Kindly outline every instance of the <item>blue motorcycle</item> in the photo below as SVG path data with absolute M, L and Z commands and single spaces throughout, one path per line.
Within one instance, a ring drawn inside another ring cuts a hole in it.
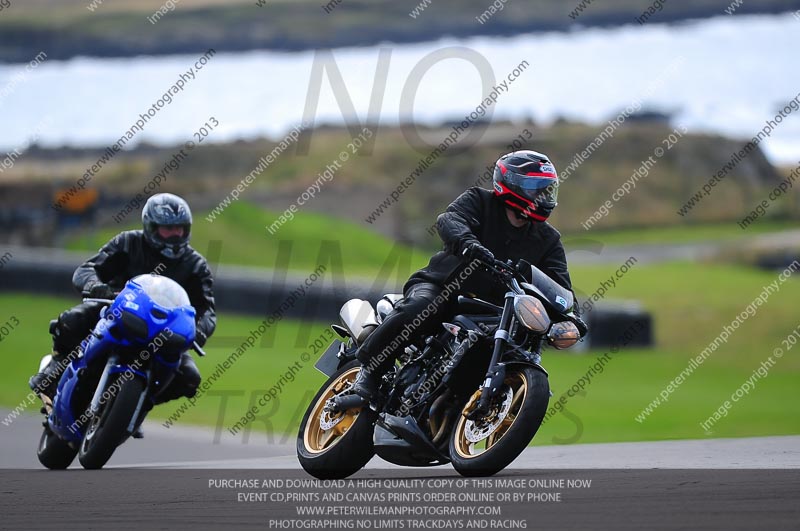
M 82 342 L 76 359 L 71 360 L 60 379 L 52 402 L 43 396 L 46 420 L 37 453 L 40 462 L 49 469 L 66 469 L 77 455 L 82 466 L 88 469 L 98 469 L 104 466 L 118 447 L 137 431 L 147 414 L 173 379 L 179 366 L 181 353 L 192 347 L 201 356 L 205 354 L 195 341 L 195 312 L 184 289 L 172 279 L 148 273 L 131 279 L 114 299 L 83 299 L 105 304 L 100 319 L 91 334 Z M 50 361 L 47 355 L 42 361 L 42 367 Z

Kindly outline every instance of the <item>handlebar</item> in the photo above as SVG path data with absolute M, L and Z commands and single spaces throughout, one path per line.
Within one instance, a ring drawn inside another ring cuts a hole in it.
M 486 268 L 502 277 L 506 282 L 516 284 L 516 282 L 511 282 L 522 275 L 515 265 L 511 265 L 511 260 L 504 262 L 495 258 L 490 262 L 477 258 Z M 579 315 L 574 314 L 567 316 L 569 320 L 573 322 L 578 328 L 581 337 L 584 337 L 588 331 L 588 326 Z
M 95 302 L 105 304 L 112 304 L 114 301 L 114 299 L 91 298 L 84 298 L 83 297 L 82 302 L 86 303 L 87 302 Z
M 477 260 L 488 269 L 504 277 L 515 277 L 515 272 L 513 267 L 510 263 L 510 259 L 508 262 L 503 262 L 502 260 L 494 259 L 491 261 L 483 260 L 479 258 L 474 258 Z

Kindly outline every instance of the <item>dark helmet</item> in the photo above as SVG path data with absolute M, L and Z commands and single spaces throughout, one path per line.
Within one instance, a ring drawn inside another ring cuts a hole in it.
M 539 221 L 543 221 L 547 219 L 557 204 L 558 186 L 558 177 L 554 166 L 546 155 L 529 150 L 511 152 L 503 156 L 497 161 L 493 176 L 493 186 L 495 195 L 511 208 L 516 209 L 521 216 Z
M 150 197 L 144 206 L 142 213 L 143 230 L 145 239 L 150 246 L 166 257 L 172 259 L 178 258 L 186 252 L 189 243 L 192 221 L 192 216 L 189 206 L 185 200 L 178 196 L 167 193 L 160 193 Z M 174 236 L 164 239 L 158 233 L 158 226 L 180 226 L 184 229 L 182 236 Z

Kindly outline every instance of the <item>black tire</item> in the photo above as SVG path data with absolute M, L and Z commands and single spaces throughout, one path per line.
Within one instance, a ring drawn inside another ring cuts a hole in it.
M 359 362 L 354 360 L 346 364 L 324 383 L 311 402 L 300 424 L 296 445 L 298 460 L 305 471 L 319 479 L 339 479 L 346 478 L 364 467 L 374 455 L 373 439 L 375 414 L 370 408 L 363 408 L 357 411 L 351 424 L 326 447 L 319 448 L 319 434 L 329 432 L 335 428 L 325 431 L 318 426 L 322 408 L 326 400 L 334 394 L 333 388 L 342 380 L 354 380 L 360 366 Z M 354 410 L 350 410 L 344 414 L 340 424 L 353 415 Z
M 62 470 L 68 468 L 79 451 L 72 447 L 53 433 L 48 427 L 45 427 L 41 436 L 37 450 L 37 456 L 41 464 L 47 468 L 53 470 Z
M 509 413 L 513 410 L 518 412 L 499 436 L 500 428 L 507 425 L 503 422 L 485 439 L 486 449 L 481 453 L 471 455 L 469 451 L 469 442 L 464 435 L 468 421 L 461 415 L 451 434 L 449 445 L 450 456 L 454 469 L 463 476 L 472 477 L 490 476 L 502 470 L 517 458 L 532 440 L 541 424 L 546 413 L 549 400 L 549 384 L 546 374 L 532 367 L 524 365 L 513 365 L 507 368 L 505 383 L 512 392 L 512 400 Z M 522 382 L 526 385 L 524 394 L 514 391 L 514 387 Z M 522 400 L 521 405 L 517 404 L 516 400 Z M 470 407 L 469 402 L 464 408 Z M 522 398 L 517 399 L 518 393 Z
M 138 378 L 134 378 L 123 383 L 117 392 L 101 410 L 97 417 L 92 419 L 87 427 L 87 432 L 80 445 L 78 455 L 81 465 L 87 469 L 101 469 L 111 457 L 116 449 L 124 440 L 127 434 L 126 430 L 132 418 L 144 389 L 144 382 Z M 111 388 L 112 383 L 107 388 Z

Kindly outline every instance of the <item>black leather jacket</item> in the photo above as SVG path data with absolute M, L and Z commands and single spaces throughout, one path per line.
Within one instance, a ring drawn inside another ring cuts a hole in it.
M 477 241 L 490 250 L 498 260 L 516 260 L 523 259 L 536 266 L 563 287 L 572 290 L 565 253 L 559 232 L 547 222 L 531 222 L 520 228 L 515 227 L 507 220 L 506 207 L 490 191 L 475 186 L 462 193 L 437 219 L 437 229 L 445 248 L 432 257 L 428 265 L 411 276 L 405 288 L 417 282 L 432 282 L 443 286 L 467 262 L 460 256 L 463 249 L 471 243 Z M 470 283 L 472 290 L 481 296 L 494 299 L 502 298 L 504 291 L 488 293 L 492 279 L 478 277 Z
M 138 275 L 154 272 L 176 281 L 185 289 L 196 312 L 197 342 L 202 346 L 213 333 L 216 326 L 215 304 L 213 293 L 213 278 L 205 258 L 190 247 L 182 257 L 176 260 L 171 260 L 166 258 L 147 244 L 141 230 L 121 232 L 102 247 L 97 254 L 89 259 L 77 268 L 73 276 L 73 286 L 82 293 L 91 288 L 92 284 L 100 282 L 106 283 L 116 290 L 122 289 L 127 281 Z

